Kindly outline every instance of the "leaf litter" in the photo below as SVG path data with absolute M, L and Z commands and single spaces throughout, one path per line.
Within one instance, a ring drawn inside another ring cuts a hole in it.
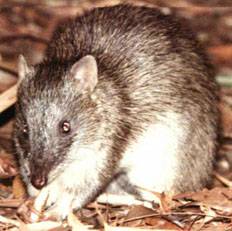
M 35 198 L 28 198 L 24 185 L 19 175 L 13 156 L 11 133 L 13 128 L 12 124 L 14 112 L 12 108 L 1 114 L 0 121 L 0 230 L 21 230 L 25 231 L 34 230 L 116 230 L 187 230 L 232 230 L 232 128 L 232 51 L 231 47 L 232 41 L 231 29 L 232 15 L 232 8 L 226 7 L 212 7 L 204 1 L 184 0 L 163 1 L 159 0 L 124 1 L 118 0 L 89 0 L 83 1 L 77 0 L 74 4 L 64 0 L 54 1 L 33 1 L 33 3 L 7 0 L 0 0 L 0 27 L 0 94 L 14 84 L 18 55 L 22 52 L 32 64 L 39 62 L 43 56 L 48 41 L 57 22 L 62 18 L 76 15 L 96 6 L 112 5 L 120 2 L 159 7 L 167 14 L 177 14 L 186 19 L 196 32 L 200 41 L 205 47 L 215 67 L 217 75 L 217 80 L 221 86 L 219 107 L 222 114 L 222 130 L 221 145 L 215 166 L 214 181 L 211 189 L 174 195 L 161 194 L 154 192 L 154 203 L 148 207 L 141 205 L 130 206 L 122 205 L 115 206 L 93 202 L 81 210 L 70 214 L 65 222 L 60 222 L 50 219 L 44 218 L 44 207 L 46 203 L 46 195 L 39 201 L 35 202 Z M 227 4 L 227 0 L 222 0 L 221 3 Z

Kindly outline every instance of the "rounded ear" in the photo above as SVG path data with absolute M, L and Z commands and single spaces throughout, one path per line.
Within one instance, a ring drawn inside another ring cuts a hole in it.
M 87 55 L 85 56 L 75 63 L 73 65 L 71 68 L 70 72 L 71 78 L 75 79 L 77 81 L 81 91 L 87 91 L 91 93 L 94 89 L 97 84 L 98 80 L 98 69 L 96 59 L 91 55 Z
M 26 61 L 26 60 L 23 55 L 19 55 L 18 68 L 19 82 L 20 82 L 24 79 L 26 75 L 31 74 L 33 71 L 34 73 L 34 68 L 32 66 L 28 66 L 27 62 Z

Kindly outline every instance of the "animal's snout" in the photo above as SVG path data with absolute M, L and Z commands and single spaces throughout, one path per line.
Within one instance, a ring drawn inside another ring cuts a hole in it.
M 38 173 L 31 175 L 31 183 L 35 188 L 40 189 L 44 187 L 47 183 L 47 177 L 44 172 L 39 172 L 41 173 Z

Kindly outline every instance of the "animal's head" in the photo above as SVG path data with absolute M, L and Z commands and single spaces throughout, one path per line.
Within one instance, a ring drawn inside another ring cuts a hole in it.
M 18 91 L 16 109 L 16 116 L 14 134 L 15 147 L 22 175 L 26 183 L 30 184 L 39 189 L 45 186 L 51 180 L 51 176 L 56 177 L 65 167 L 64 165 L 73 161 L 69 153 L 72 149 L 73 145 L 78 146 L 88 145 L 88 143 L 93 142 L 98 125 L 97 121 L 100 121 L 100 115 L 97 114 L 97 105 L 91 98 L 98 81 L 98 70 L 96 61 L 93 56 L 88 55 L 73 63 L 61 63 L 55 62 L 49 63 L 45 62 L 35 67 L 29 67 L 23 57 L 20 58 L 19 67 L 19 74 L 21 81 Z

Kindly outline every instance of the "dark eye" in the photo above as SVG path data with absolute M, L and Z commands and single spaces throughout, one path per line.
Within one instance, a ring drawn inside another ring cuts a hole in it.
M 68 134 L 71 130 L 71 126 L 69 121 L 63 121 L 62 123 L 61 121 L 61 125 L 60 129 L 61 127 L 61 132 L 65 134 Z

